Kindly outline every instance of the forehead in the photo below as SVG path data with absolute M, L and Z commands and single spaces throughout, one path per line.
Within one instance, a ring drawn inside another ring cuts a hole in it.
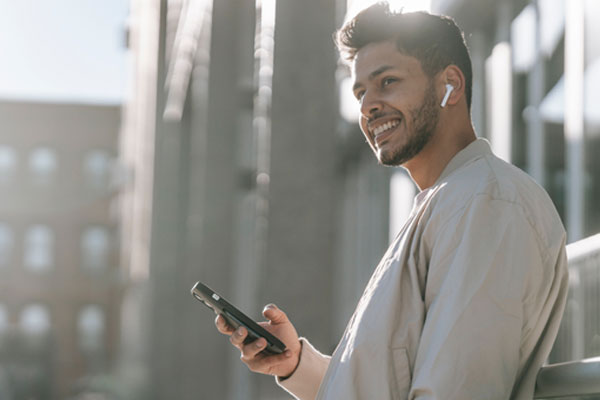
M 372 76 L 379 71 L 391 69 L 404 73 L 404 74 L 417 76 L 424 75 L 421 65 L 418 59 L 412 56 L 406 55 L 397 50 L 395 43 L 391 41 L 371 43 L 361 48 L 356 54 L 351 66 L 353 79 L 356 84 L 364 84 L 375 76 Z

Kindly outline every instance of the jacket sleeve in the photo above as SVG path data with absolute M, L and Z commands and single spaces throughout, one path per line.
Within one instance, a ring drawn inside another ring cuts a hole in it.
M 299 363 L 293 374 L 288 378 L 283 380 L 276 377 L 277 384 L 294 396 L 297 400 L 313 400 L 316 396 L 320 385 L 323 379 L 329 364 L 331 357 L 324 355 L 314 348 L 305 338 L 301 338 L 302 346 L 301 354 Z
M 429 248 L 428 270 L 424 296 L 426 315 L 416 356 L 409 399 L 511 399 L 511 393 L 520 369 L 521 340 L 528 325 L 524 318 L 524 304 L 530 302 L 547 301 L 548 292 L 545 288 L 552 280 L 553 271 L 544 267 L 542 244 L 535 230 L 518 205 L 502 200 L 493 200 L 486 196 L 479 196 L 429 236 L 430 242 L 421 245 Z

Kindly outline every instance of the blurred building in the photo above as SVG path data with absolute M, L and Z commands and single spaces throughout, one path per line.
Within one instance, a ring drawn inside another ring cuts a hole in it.
M 273 301 L 286 311 L 300 332 L 324 352 L 332 352 L 374 267 L 410 210 L 416 189 L 404 171 L 378 167 L 349 106 L 348 70 L 338 62 L 331 37 L 352 2 L 344 0 L 279 2 L 272 0 L 243 1 L 131 0 L 130 47 L 134 57 L 132 96 L 126 107 L 120 145 L 120 163 L 124 178 L 120 204 L 121 262 L 128 280 L 122 311 L 120 374 L 140 399 L 282 399 L 290 397 L 275 386 L 272 378 L 251 374 L 239 360 L 239 353 L 214 329 L 211 312 L 191 297 L 188 290 L 200 279 L 258 320 L 263 305 Z M 478 134 L 489 139 L 497 154 L 527 171 L 548 190 L 568 228 L 570 242 L 600 231 L 599 188 L 600 166 L 594 156 L 598 143 L 597 112 L 588 88 L 597 87 L 593 67 L 598 49 L 591 40 L 595 27 L 589 22 L 596 11 L 594 0 L 496 1 L 432 0 L 433 12 L 450 14 L 464 28 L 473 59 L 474 77 L 472 117 Z M 566 59 L 581 62 L 568 68 Z
M 453 16 L 464 30 L 473 61 L 474 84 L 472 116 L 478 133 L 490 140 L 496 153 L 526 171 L 547 189 L 558 210 L 567 230 L 569 243 L 600 233 L 600 161 L 597 155 L 600 151 L 600 45 L 596 39 L 600 33 L 600 3 L 593 0 L 506 0 L 500 1 L 474 0 L 432 0 L 432 11 Z M 566 311 L 550 362 L 559 362 L 600 355 L 599 297 L 600 292 L 597 236 L 585 242 L 582 254 L 570 259 L 570 293 Z
M 600 112 L 598 108 L 600 84 L 600 47 L 595 39 L 600 32 L 595 22 L 600 16 L 600 5 L 594 0 L 506 0 L 500 1 L 432 0 L 432 11 L 452 15 L 463 29 L 473 58 L 474 74 L 473 117 L 478 133 L 490 139 L 497 153 L 528 172 L 549 192 L 562 217 L 568 232 L 570 243 L 600 231 L 600 210 L 597 206 L 600 201 L 600 165 L 596 156 L 600 148 Z
M 123 312 L 124 345 L 122 376 L 142 376 L 148 386 L 145 398 L 208 399 L 281 398 L 286 395 L 273 385 L 273 379 L 250 374 L 226 339 L 216 332 L 210 311 L 189 295 L 192 285 L 200 279 L 257 319 L 265 303 L 275 302 L 292 315 L 301 333 L 310 336 L 321 349 L 332 350 L 334 342 L 332 295 L 336 249 L 335 221 L 338 215 L 339 171 L 336 130 L 338 119 L 335 76 L 336 57 L 331 36 L 336 24 L 335 1 L 275 2 L 273 1 L 132 1 L 130 44 L 135 60 L 132 102 L 127 105 L 121 148 L 121 162 L 132 178 L 122 195 L 122 258 L 130 279 Z
M 111 168 L 116 154 L 121 107 L 84 105 L 5 102 L 0 102 L 0 186 L 2 193 L 0 204 L 0 399 L 66 399 L 78 381 L 87 376 L 106 373 L 115 355 L 118 332 L 121 287 L 116 253 L 115 220 L 110 208 L 114 192 L 109 185 Z

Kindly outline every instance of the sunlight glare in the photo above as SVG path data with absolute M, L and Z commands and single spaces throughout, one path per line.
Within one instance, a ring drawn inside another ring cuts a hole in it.
M 392 10 L 398 10 L 402 9 L 404 12 L 421 11 L 421 10 L 430 12 L 431 0 L 388 0 Z M 363 9 L 381 0 L 348 0 L 347 5 L 347 11 L 346 18 L 353 16 Z

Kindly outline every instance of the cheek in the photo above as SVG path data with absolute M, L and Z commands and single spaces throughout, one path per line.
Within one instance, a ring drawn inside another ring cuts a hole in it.
M 360 123 L 359 123 L 361 131 L 367 140 L 371 143 L 371 138 L 370 138 L 368 133 L 366 121 L 365 120 L 361 118 Z
M 365 138 L 369 144 L 373 151 L 376 151 L 374 143 L 372 139 L 368 133 L 366 126 L 366 123 L 363 123 L 361 119 L 360 127 L 363 134 Z
M 362 117 L 359 122 L 359 125 L 362 132 L 366 135 L 366 122 Z

